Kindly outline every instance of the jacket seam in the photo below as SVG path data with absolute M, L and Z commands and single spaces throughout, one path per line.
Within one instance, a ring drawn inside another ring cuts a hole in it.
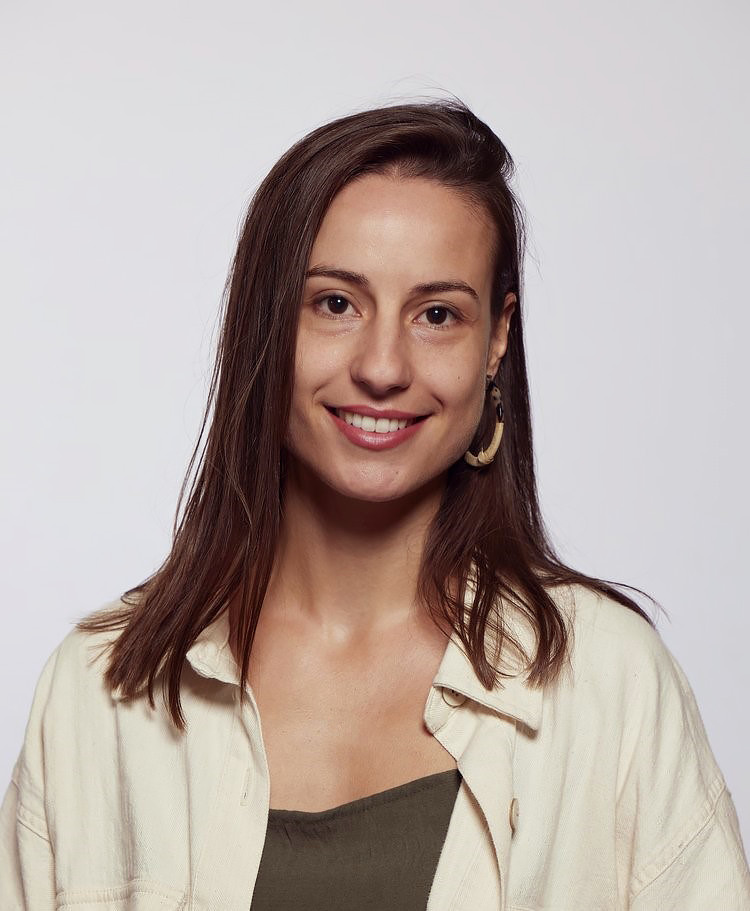
M 697 826 L 693 832 L 684 842 L 679 838 L 674 841 L 665 849 L 661 853 L 670 857 L 657 873 L 651 877 L 635 891 L 631 892 L 631 901 L 635 900 L 639 895 L 656 882 L 679 858 L 714 819 L 718 805 L 719 800 L 726 789 L 726 784 L 721 775 L 715 779 L 709 789 L 709 812 Z M 639 875 L 633 877 L 636 881 L 640 879 Z M 712 797 L 712 793 L 716 789 L 716 795 Z M 643 869 L 648 868 L 646 864 Z
M 19 779 L 16 774 L 18 765 L 17 763 L 11 775 L 10 787 L 14 787 L 17 793 L 16 804 L 16 821 L 26 829 L 41 838 L 48 843 L 50 843 L 48 828 L 45 820 L 30 811 L 23 805 L 21 795 L 21 789 Z
M 17 823 L 37 836 L 49 844 L 50 840 L 48 833 L 46 824 L 40 819 L 20 805 L 17 810 L 16 817 Z
M 168 891 L 149 880 L 141 879 L 134 879 L 121 886 L 72 892 L 67 894 L 63 892 L 58 894 L 58 898 L 61 908 L 101 902 L 103 900 L 118 900 L 140 894 L 155 895 L 173 901 L 180 902 L 180 908 L 185 900 L 184 892 L 178 896 L 175 892 Z
M 29 793 L 41 803 L 46 799 L 43 790 L 37 788 L 25 763 L 25 757 L 23 762 L 19 761 L 16 775 L 12 779 L 18 789 L 20 800 L 20 795 L 25 792 Z

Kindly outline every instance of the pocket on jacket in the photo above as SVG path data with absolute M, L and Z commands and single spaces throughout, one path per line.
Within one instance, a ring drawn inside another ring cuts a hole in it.
M 56 900 L 56 911 L 178 911 L 186 905 L 186 890 L 176 890 L 148 880 L 135 880 L 126 884 L 109 888 L 81 890 L 67 890 L 58 894 Z

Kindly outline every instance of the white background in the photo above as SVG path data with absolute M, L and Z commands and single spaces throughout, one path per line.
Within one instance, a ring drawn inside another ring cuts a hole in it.
M 330 118 L 377 105 L 454 92 L 493 127 L 513 154 L 532 233 L 525 302 L 540 489 L 546 518 L 563 557 L 584 572 L 638 586 L 656 597 L 671 615 L 658 626 L 692 682 L 713 747 L 734 796 L 746 841 L 750 838 L 748 605 L 748 301 L 747 288 L 749 7 L 742 2 L 517 2 L 244 3 L 236 2 L 5 2 L 0 31 L 3 140 L 0 149 L 3 436 L 2 445 L 3 660 L 0 664 L 0 781 L 8 781 L 42 663 L 75 620 L 139 582 L 159 564 L 169 548 L 174 509 L 203 408 L 221 293 L 245 203 L 266 172 L 292 142 Z

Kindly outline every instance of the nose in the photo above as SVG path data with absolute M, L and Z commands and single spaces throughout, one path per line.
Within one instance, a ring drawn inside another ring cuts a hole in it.
M 408 387 L 412 380 L 412 368 L 407 340 L 401 326 L 399 317 L 395 314 L 390 315 L 379 313 L 359 335 L 357 348 L 350 364 L 350 375 L 355 383 L 364 387 L 372 397 L 382 397 Z

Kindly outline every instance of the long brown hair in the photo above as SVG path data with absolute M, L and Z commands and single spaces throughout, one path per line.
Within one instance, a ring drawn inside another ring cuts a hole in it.
M 490 688 L 504 675 L 488 652 L 488 632 L 494 632 L 495 657 L 503 640 L 522 652 L 532 686 L 554 680 L 565 660 L 569 646 L 566 624 L 546 586 L 577 582 L 614 599 L 652 622 L 639 605 L 608 582 L 573 570 L 556 555 L 542 520 L 536 485 L 522 315 L 522 273 L 525 239 L 523 212 L 510 186 L 514 164 L 502 141 L 462 101 L 452 98 L 386 106 L 347 115 L 312 130 L 281 157 L 258 187 L 249 205 L 223 299 L 222 324 L 203 424 L 178 498 L 171 551 L 153 575 L 123 594 L 118 609 L 95 611 L 76 625 L 86 631 L 122 630 L 111 643 L 105 681 L 129 699 L 146 690 L 152 707 L 155 676 L 162 674 L 162 691 L 175 725 L 184 729 L 179 687 L 186 652 L 205 627 L 227 609 L 240 659 L 240 680 L 246 679 L 255 630 L 271 574 L 280 528 L 286 459 L 284 443 L 291 397 L 298 312 L 311 248 L 326 211 L 337 192 L 352 179 L 372 173 L 433 180 L 460 193 L 490 216 L 495 227 L 492 317 L 497 320 L 507 291 L 518 296 L 505 354 L 496 380 L 502 391 L 506 427 L 498 455 L 489 467 L 476 471 L 461 459 L 449 468 L 442 501 L 428 534 L 419 573 L 418 596 L 439 628 L 457 631 L 480 681 Z M 527 655 L 504 624 L 503 598 L 519 607 L 536 632 L 536 654 Z M 486 408 L 471 449 L 486 445 L 495 419 Z M 183 512 L 182 506 L 193 467 L 195 474 Z M 451 594 L 450 580 L 460 580 L 457 593 Z

